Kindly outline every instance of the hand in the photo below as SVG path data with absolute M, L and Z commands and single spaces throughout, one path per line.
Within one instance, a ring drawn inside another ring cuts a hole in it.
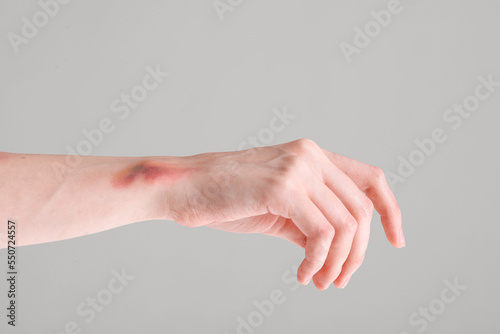
M 302 139 L 275 146 L 254 148 L 242 151 L 219 153 L 207 153 L 185 158 L 187 165 L 192 167 L 193 173 L 178 184 L 168 196 L 168 218 L 187 226 L 206 226 L 225 231 L 243 233 L 260 233 L 283 238 L 305 248 L 305 257 L 298 270 L 297 277 L 300 284 L 308 284 L 311 278 L 318 289 L 326 289 L 333 282 L 338 288 L 343 288 L 363 261 L 369 240 L 370 224 L 374 208 L 379 212 L 387 238 L 393 246 L 399 248 L 405 245 L 399 207 L 381 169 L 325 150 L 309 139 Z

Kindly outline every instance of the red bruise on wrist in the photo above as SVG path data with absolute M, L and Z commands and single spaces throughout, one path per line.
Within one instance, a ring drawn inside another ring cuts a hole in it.
M 146 160 L 135 164 L 128 168 L 119 172 L 112 178 L 112 186 L 119 188 L 128 186 L 135 182 L 138 178 L 149 184 L 154 184 L 157 182 L 166 180 L 169 181 L 174 181 L 178 179 L 192 171 L 193 169 L 169 164 L 163 162 Z

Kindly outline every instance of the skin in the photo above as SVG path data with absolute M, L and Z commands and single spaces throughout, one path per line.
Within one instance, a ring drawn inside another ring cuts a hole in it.
M 80 163 L 70 168 L 61 177 L 53 167 L 54 163 L 65 164 L 66 156 L 0 153 L 0 212 L 2 221 L 15 220 L 17 227 L 17 246 L 49 242 L 91 234 L 139 221 L 150 220 L 171 220 L 188 227 L 204 226 L 235 233 L 259 233 L 286 239 L 305 249 L 305 257 L 298 270 L 297 279 L 302 284 L 308 284 L 312 280 L 318 289 L 323 290 L 333 284 L 342 289 L 363 261 L 369 240 L 371 218 L 375 208 L 379 214 L 388 240 L 397 249 L 405 246 L 399 207 L 381 169 L 323 149 L 310 139 L 300 139 L 284 144 L 233 152 L 209 153 L 186 157 L 81 157 Z M 5 228 L 0 233 L 1 246 L 5 247 L 7 241 Z
M 116 188 L 123 188 L 128 187 L 138 179 L 148 184 L 154 184 L 160 182 L 171 183 L 194 170 L 193 168 L 180 167 L 174 164 L 169 164 L 165 162 L 150 160 L 143 160 L 115 174 L 111 182 L 112 185 Z

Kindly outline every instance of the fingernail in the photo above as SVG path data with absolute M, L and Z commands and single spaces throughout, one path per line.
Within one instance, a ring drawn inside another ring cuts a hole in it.
M 345 288 L 346 286 L 349 282 L 351 278 L 351 276 L 348 276 L 343 282 L 340 286 L 341 289 Z
M 311 279 L 310 277 L 307 281 L 305 281 L 304 285 L 306 285 L 306 286 L 310 283 Z
M 400 243 L 401 247 L 405 247 L 406 243 L 405 241 L 405 237 L 402 229 L 401 228 L 399 235 L 399 245 Z

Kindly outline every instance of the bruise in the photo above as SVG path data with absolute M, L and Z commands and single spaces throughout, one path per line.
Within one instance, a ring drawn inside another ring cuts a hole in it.
M 113 187 L 125 187 L 129 186 L 138 180 L 142 181 L 148 184 L 154 184 L 157 182 L 166 180 L 169 181 L 174 181 L 190 172 L 192 170 L 187 168 L 169 164 L 163 162 L 144 160 L 126 169 L 121 171 L 114 176 L 112 180 Z

